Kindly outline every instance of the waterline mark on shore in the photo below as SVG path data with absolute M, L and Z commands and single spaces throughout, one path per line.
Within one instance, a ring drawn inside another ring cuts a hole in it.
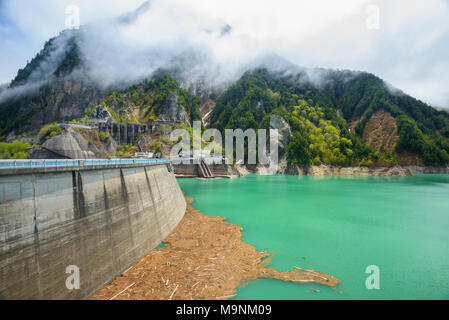
M 367 289 L 370 290 L 379 290 L 380 288 L 380 269 L 377 265 L 371 265 L 367 267 L 366 266 L 365 273 L 370 274 L 367 278 L 365 284 Z

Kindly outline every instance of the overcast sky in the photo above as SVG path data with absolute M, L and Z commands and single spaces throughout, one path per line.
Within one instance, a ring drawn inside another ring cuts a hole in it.
M 121 35 L 129 43 L 117 42 L 129 48 L 171 42 L 185 42 L 207 46 L 220 61 L 236 61 L 250 57 L 252 53 L 267 51 L 274 52 L 301 66 L 359 70 L 374 73 L 405 92 L 435 106 L 449 108 L 449 0 L 370 0 L 316 0 L 310 1 L 286 0 L 154 0 L 151 7 L 152 13 L 142 17 L 141 21 Z M 67 17 L 66 10 L 69 4 L 79 6 L 81 25 L 101 22 L 106 29 L 108 19 L 136 9 L 145 0 L 0 0 L 0 83 L 9 82 L 15 75 L 43 46 L 44 42 L 64 29 Z M 232 35 L 225 40 L 200 33 L 226 24 L 232 25 Z M 104 32 L 113 42 L 115 35 L 110 32 Z

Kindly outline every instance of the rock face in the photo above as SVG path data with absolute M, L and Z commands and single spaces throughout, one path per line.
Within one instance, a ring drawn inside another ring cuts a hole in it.
M 179 102 L 179 98 L 173 93 L 170 93 L 165 103 L 161 109 L 161 119 L 164 121 L 180 122 L 188 124 L 190 123 L 189 118 L 187 113 L 184 109 Z
M 87 140 L 74 130 L 71 128 L 66 128 L 61 135 L 55 137 L 50 139 L 43 144 L 42 148 L 49 150 L 63 157 L 71 159 L 100 159 L 105 158 L 104 154 L 97 149 L 94 145 L 90 144 Z M 37 152 L 33 152 L 32 158 L 39 159 L 39 154 Z
M 278 131 L 279 143 L 279 159 L 285 158 L 290 141 L 291 133 L 291 129 L 289 125 L 285 119 L 278 115 L 277 114 L 273 114 L 270 119 L 270 129 L 277 129 Z
M 362 139 L 364 143 L 371 147 L 377 152 L 392 152 L 396 147 L 400 137 L 399 136 L 396 121 L 391 115 L 390 113 L 383 110 L 380 110 L 373 114 L 365 126 Z
M 93 122 L 106 122 L 110 121 L 111 122 L 115 122 L 111 114 L 105 106 L 100 106 L 96 108 L 95 108 L 91 114 L 90 115 L 88 119 Z
M 337 167 L 330 166 L 323 165 L 319 166 L 309 166 L 305 167 L 301 166 L 288 166 L 283 173 L 293 175 L 310 175 L 314 176 L 335 175 L 349 175 L 390 176 L 411 176 L 415 173 L 410 169 L 411 168 L 398 166 L 392 167 Z
M 149 147 L 152 140 L 151 136 L 147 135 L 144 135 L 138 140 L 137 145 L 138 145 L 140 150 L 144 151 L 148 150 Z
M 90 107 L 99 103 L 103 98 L 104 94 L 98 89 L 81 81 L 57 79 L 48 83 L 41 88 L 34 94 L 22 97 L 16 100 L 14 99 L 0 103 L 0 116 L 7 117 L 7 111 L 13 109 L 17 113 L 17 117 L 21 115 L 30 119 L 28 121 L 21 123 L 20 130 L 26 132 L 36 132 L 46 124 L 54 122 L 67 122 L 81 117 L 86 114 Z M 8 134 L 12 132 L 15 128 L 6 134 Z M 10 119 L 12 122 L 15 118 Z
M 291 129 L 287 121 L 282 117 L 274 113 L 270 118 L 270 129 L 277 129 L 278 131 L 279 144 L 278 147 L 278 165 L 275 167 L 271 166 L 271 168 L 261 167 L 260 168 L 262 174 L 270 174 L 273 170 L 278 171 L 275 173 L 280 173 L 284 171 L 288 164 L 287 157 L 287 152 L 290 141 L 291 135 Z
M 32 123 L 34 127 L 39 128 L 44 124 L 54 121 L 69 121 L 80 117 L 86 113 L 89 107 L 99 102 L 103 95 L 98 90 L 81 82 L 71 81 L 52 82 L 46 92 L 44 112 L 37 114 Z

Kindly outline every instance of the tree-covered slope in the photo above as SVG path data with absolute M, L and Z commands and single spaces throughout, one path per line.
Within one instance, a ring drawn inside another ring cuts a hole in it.
M 105 97 L 98 105 L 103 105 L 107 107 L 117 122 L 128 123 L 147 123 L 151 121 L 163 120 L 190 123 L 196 120 L 201 121 L 201 114 L 199 109 L 200 103 L 200 99 L 180 87 L 177 81 L 167 74 L 159 74 L 152 79 L 143 81 L 143 82 L 120 91 L 112 90 Z M 92 110 L 97 106 L 94 106 L 90 109 Z
M 392 165 L 398 163 L 440 165 L 449 163 L 449 142 L 448 138 L 449 124 L 449 116 L 447 112 L 437 110 L 409 96 L 389 88 L 382 80 L 370 74 L 345 71 L 314 71 L 319 82 L 306 71 L 293 74 L 270 72 L 265 69 L 258 69 L 247 73 L 236 83 L 220 96 L 211 118 L 211 126 L 222 130 L 226 128 L 267 128 L 269 115 L 275 113 L 282 115 L 289 123 L 293 132 L 288 152 L 289 162 L 297 164 L 315 164 L 352 165 L 361 164 Z M 398 140 L 390 139 L 392 152 L 376 151 L 368 143 L 364 143 L 364 137 L 371 133 L 365 130 L 366 125 L 379 111 L 383 111 L 395 119 L 395 123 L 387 125 L 395 126 L 399 136 Z M 410 154 L 414 160 L 410 162 Z
M 19 134 L 24 131 L 34 130 L 44 124 L 63 119 L 68 120 L 81 115 L 88 108 L 88 104 L 97 102 L 101 90 L 86 82 L 79 81 L 69 77 L 73 71 L 84 68 L 79 48 L 79 37 L 76 30 L 66 30 L 58 36 L 47 41 L 41 51 L 22 68 L 18 70 L 16 77 L 12 80 L 7 89 L 3 90 L 0 95 L 0 137 L 13 132 Z
M 67 30 L 62 32 L 59 36 L 52 38 L 45 43 L 43 49 L 30 61 L 26 65 L 23 69 L 19 69 L 16 76 L 10 83 L 10 88 L 18 87 L 22 85 L 31 84 L 28 82 L 47 81 L 53 77 L 57 77 L 69 74 L 77 67 L 82 66 L 82 60 L 80 54 L 78 41 L 80 41 L 76 30 Z
M 62 32 L 59 36 L 48 41 L 41 52 L 19 71 L 7 90 L 2 90 L 0 98 L 0 139 L 4 140 L 14 132 L 13 139 L 23 133 L 30 135 L 37 133 L 42 126 L 53 122 L 77 120 L 87 116 L 96 106 L 105 105 L 117 122 L 145 123 L 156 120 L 168 120 L 190 123 L 207 115 L 209 127 L 222 130 L 228 128 L 268 128 L 270 115 L 274 113 L 281 115 L 287 120 L 292 130 L 292 135 L 287 152 L 288 160 L 293 164 L 374 165 L 413 164 L 440 165 L 449 163 L 449 116 L 447 112 L 437 110 L 393 88 L 377 77 L 369 73 L 319 69 L 302 69 L 293 65 L 284 63 L 281 71 L 269 71 L 265 67 L 246 72 L 236 83 L 220 82 L 218 78 L 214 87 L 202 80 L 188 78 L 190 60 L 184 55 L 174 62 L 170 70 L 160 71 L 151 78 L 130 87 L 104 88 L 87 76 L 80 48 L 82 42 L 76 30 Z

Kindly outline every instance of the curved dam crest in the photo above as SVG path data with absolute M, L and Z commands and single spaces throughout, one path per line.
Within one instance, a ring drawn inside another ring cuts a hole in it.
M 186 202 L 174 175 L 165 165 L 146 166 L 84 170 L 6 175 L 0 175 L 0 297 L 7 299 L 83 299 L 88 298 L 146 255 L 166 238 L 180 222 L 186 211 Z M 72 275 L 65 272 L 69 266 L 78 266 L 80 273 L 80 289 L 70 290 L 66 287 L 66 281 Z

